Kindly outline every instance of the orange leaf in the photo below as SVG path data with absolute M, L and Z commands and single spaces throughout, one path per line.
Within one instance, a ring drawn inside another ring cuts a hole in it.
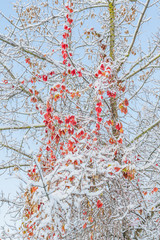
M 114 167 L 115 171 L 117 172 L 122 168 L 117 167 Z
M 38 188 L 39 187 L 35 187 L 35 186 L 31 188 L 31 193 L 35 192 Z
M 83 225 L 83 229 L 85 229 L 87 225 L 86 223 Z
M 91 216 L 87 219 L 91 222 L 93 222 L 93 218 Z
M 117 141 L 112 138 L 110 138 L 109 141 L 110 144 L 115 144 L 116 142 Z
M 147 190 L 145 193 L 143 190 L 143 194 L 146 195 L 147 195 Z
M 124 132 L 122 128 L 120 129 L 120 133 L 123 133 Z
M 129 103 L 127 99 L 124 100 L 124 105 L 127 106 L 129 105 Z
M 158 188 L 156 187 L 152 190 L 155 192 L 159 191 L 158 190 Z
M 65 225 L 63 223 L 62 227 L 62 231 L 65 232 Z
M 97 207 L 100 208 L 104 205 L 103 204 L 100 199 L 99 201 L 98 199 L 97 203 Z
M 123 141 L 121 137 L 118 141 L 118 143 L 122 144 Z

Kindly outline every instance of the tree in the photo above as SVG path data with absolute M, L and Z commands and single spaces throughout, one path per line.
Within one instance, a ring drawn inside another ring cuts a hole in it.
M 142 2 L 138 0 L 134 2 L 129 0 L 75 1 L 46 1 L 37 0 L 26 3 L 20 1 L 15 4 L 16 16 L 12 20 L 1 14 L 10 24 L 6 34 L 0 34 L 0 60 L 2 80 L 1 85 L 1 150 L 7 149 L 7 158 L 1 162 L 1 171 L 9 169 L 12 176 L 16 176 L 22 182 L 15 200 L 6 197 L 2 193 L 1 200 L 2 204 L 7 201 L 10 207 L 8 212 L 13 218 L 13 225 L 8 233 L 6 226 L 1 233 L 3 239 L 64 239 L 68 240 L 111 239 L 159 239 L 159 213 L 160 209 L 159 194 L 159 130 L 159 83 L 158 75 L 160 54 L 158 33 L 151 35 L 149 44 L 140 41 L 144 27 L 149 21 L 150 9 L 157 10 L 159 2 L 147 0 Z

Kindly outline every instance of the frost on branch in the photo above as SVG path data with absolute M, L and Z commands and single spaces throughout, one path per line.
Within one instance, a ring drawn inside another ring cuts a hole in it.
M 115 1 L 115 7 L 112 1 L 66 1 L 64 5 L 61 1 L 46 2 L 37 0 L 34 5 L 21 6 L 20 3 L 14 4 L 20 20 L 15 27 L 14 40 L 11 34 L 6 37 L 0 35 L 0 40 L 4 42 L 1 47 L 7 52 L 5 59 L 1 58 L 4 78 L 1 84 L 2 98 L 2 110 L 6 113 L 1 118 L 4 125 L 2 130 L 11 131 L 3 136 L 1 146 L 8 149 L 11 161 L 3 164 L 2 168 L 13 168 L 17 175 L 24 182 L 19 191 L 18 203 L 12 210 L 21 221 L 17 231 L 13 226 L 13 235 L 4 231 L 3 237 L 7 240 L 7 234 L 13 239 L 42 240 L 57 239 L 75 240 L 124 239 L 154 239 L 159 229 L 159 191 L 158 139 L 158 102 L 155 89 L 148 85 L 148 80 L 155 70 L 153 66 L 157 64 L 158 55 L 154 56 L 154 49 L 143 57 L 138 46 L 134 45 L 140 26 L 144 24 L 143 18 L 146 6 L 139 2 L 138 5 L 144 12 L 140 13 L 135 4 L 130 1 Z M 16 130 L 22 130 L 24 134 L 21 139 L 17 139 Z M 18 71 L 22 68 L 22 72 L 14 74 L 13 65 L 19 66 Z M 7 61 L 12 61 L 12 68 L 7 68 Z M 140 111 L 144 101 L 146 112 Z M 139 15 L 139 21 L 134 20 Z M 148 96 L 152 95 L 151 102 Z M 11 141 L 14 135 L 15 142 Z

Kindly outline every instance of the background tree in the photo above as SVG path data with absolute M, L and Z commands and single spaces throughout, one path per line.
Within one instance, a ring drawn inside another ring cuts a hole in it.
M 0 34 L 0 68 L 2 79 L 0 87 L 1 91 L 1 150 L 7 149 L 7 158 L 1 161 L 1 171 L 8 169 L 12 176 L 17 176 L 22 183 L 17 194 L 16 199 L 8 198 L 2 194 L 1 199 L 2 204 L 7 201 L 10 207 L 8 213 L 13 219 L 13 226 L 7 226 L 1 231 L 2 239 L 87 239 L 159 239 L 159 172 L 160 168 L 158 164 L 159 158 L 159 80 L 158 76 L 159 64 L 159 41 L 158 34 L 151 35 L 147 45 L 142 34 L 143 28 L 149 21 L 148 15 L 151 10 L 155 11 L 159 6 L 159 1 L 105 1 L 45 1 L 37 0 L 25 3 L 21 0 L 14 5 L 16 16 L 12 19 L 1 14 L 9 23 L 6 34 Z

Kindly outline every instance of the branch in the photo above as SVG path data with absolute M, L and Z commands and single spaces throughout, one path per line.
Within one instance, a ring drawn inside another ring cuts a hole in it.
M 82 9 L 75 11 L 75 14 L 77 12 L 81 12 L 89 9 L 98 8 L 103 7 L 101 8 L 107 7 L 108 9 L 108 4 L 103 4 L 101 5 L 97 5 L 86 7 Z
M 49 21 L 59 17 L 60 15 L 60 14 L 56 16 L 51 16 L 46 19 L 42 20 L 41 21 L 41 22 L 35 24 L 31 24 L 27 26 L 24 28 L 18 27 L 17 25 L 13 24 L 13 22 L 0 11 L 0 15 L 2 15 L 2 17 L 3 17 L 12 25 L 19 30 L 23 30 L 36 27 L 41 25 L 47 22 L 49 22 Z
M 38 128 L 42 128 L 46 126 L 44 124 L 40 124 L 40 125 L 25 126 L 19 127 L 0 127 L 0 131 L 7 130 L 20 130 L 25 129 Z
M 9 146 L 5 144 L 4 145 L 1 141 L 0 144 L 3 148 L 4 147 L 7 148 L 16 152 L 22 155 L 31 159 L 33 159 L 33 157 L 32 156 L 20 151 L 20 150 L 17 149 L 11 146 Z
M 129 101 L 132 99 L 138 94 L 145 84 L 150 77 L 150 74 L 149 74 L 144 81 L 137 91 L 129 98 Z
M 16 80 L 15 76 L 13 74 L 10 70 L 11 69 L 7 69 L 9 68 L 1 62 L 0 63 L 8 73 L 9 73 L 13 80 Z M 31 96 L 33 96 L 33 94 L 32 94 L 22 86 L 18 86 L 20 89 L 28 95 Z M 42 103 L 43 103 L 42 99 L 38 96 L 37 95 L 37 99 Z
M 121 68 L 121 67 L 125 61 L 129 56 L 131 52 L 132 49 L 137 37 L 137 35 L 139 31 L 143 18 L 146 11 L 148 7 L 150 0 L 147 0 L 147 2 L 142 13 L 138 22 L 138 24 L 136 30 L 132 39 L 132 41 L 127 53 L 124 58 L 124 59 L 121 63 L 117 71 L 119 72 Z
M 130 78 L 139 72 L 145 69 L 146 68 L 153 62 L 159 58 L 160 58 L 160 54 L 159 54 L 153 58 L 145 65 L 141 67 L 127 77 L 125 78 L 128 79 Z
M 152 51 L 147 55 L 144 56 L 144 57 L 139 60 L 135 61 L 135 62 L 131 67 L 127 73 L 124 73 L 126 74 L 122 76 L 122 79 L 126 78 L 137 65 L 140 65 L 140 63 L 147 59 L 148 59 L 152 56 L 153 56 L 156 49 L 157 49 L 157 44 Z
M 0 34 L 0 41 L 7 43 L 7 44 L 18 48 L 24 52 L 29 54 L 33 56 L 38 58 L 39 59 L 44 60 L 50 63 L 56 65 L 54 66 L 58 67 L 54 62 L 53 60 L 49 58 L 44 56 L 44 54 L 41 54 L 43 53 L 37 51 L 37 50 L 32 48 L 32 49 L 26 46 L 21 46 L 14 41 L 10 38 L 8 38 L 4 35 Z
M 12 165 L 6 166 L 0 165 L 0 170 L 9 169 L 9 168 L 13 168 L 18 167 L 16 168 L 29 166 L 31 165 L 27 164 L 23 164 L 21 165 Z
M 160 119 L 157 121 L 149 127 L 146 129 L 132 140 L 128 145 L 128 146 L 132 145 L 130 144 L 137 140 L 146 133 L 151 130 L 160 123 Z

